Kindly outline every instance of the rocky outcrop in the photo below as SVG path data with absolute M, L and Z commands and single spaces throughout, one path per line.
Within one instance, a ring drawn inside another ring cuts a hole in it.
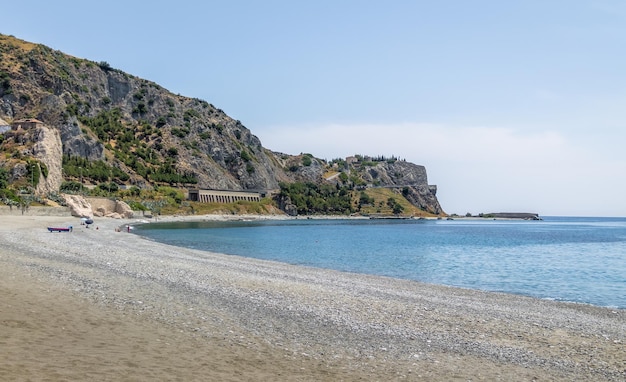
M 70 210 L 71 215 L 75 217 L 81 217 L 89 218 L 94 216 L 91 205 L 84 197 L 77 195 L 63 194 L 65 201 Z
M 283 211 L 288 215 L 292 216 L 296 216 L 298 215 L 297 206 L 292 203 L 291 199 L 287 196 L 278 195 L 276 199 L 278 206 L 279 209 Z
M 122 201 L 116 201 L 116 205 L 115 208 L 114 213 L 118 214 L 121 218 L 129 219 L 134 217 L 134 214 L 132 210 L 128 204 Z
M 63 196 L 72 216 L 89 218 L 96 217 L 109 217 L 118 219 L 122 218 L 129 219 L 134 217 L 134 213 L 128 204 L 122 201 L 103 198 L 86 198 L 79 195 L 63 194 Z
M 88 200 L 92 208 L 93 216 L 98 217 L 126 218 L 131 218 L 135 215 L 132 210 L 128 204 L 122 201 L 118 200 L 114 200 L 107 198 L 90 197 Z
M 388 162 L 386 161 L 378 162 L 373 166 L 366 167 L 363 171 L 364 175 L 363 178 L 369 186 L 395 187 L 402 191 L 403 196 L 412 204 L 424 211 L 437 215 L 444 213 L 436 197 L 437 187 L 428 183 L 426 168 L 423 166 L 404 161 L 397 160 Z
M 436 197 L 437 186 L 433 185 L 422 185 L 420 186 L 410 186 L 402 188 L 402 194 L 410 203 L 424 211 L 426 211 L 435 215 L 440 215 L 445 214 Z

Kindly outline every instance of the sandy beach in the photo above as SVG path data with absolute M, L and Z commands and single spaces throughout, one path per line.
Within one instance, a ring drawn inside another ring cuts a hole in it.
M 13 381 L 388 381 L 626 381 L 626 311 L 425 284 L 417 282 L 323 270 L 180 248 L 156 243 L 115 228 L 137 221 L 101 218 L 89 230 L 73 217 L 0 216 L 0 380 Z M 46 226 L 74 226 L 72 233 L 48 233 Z

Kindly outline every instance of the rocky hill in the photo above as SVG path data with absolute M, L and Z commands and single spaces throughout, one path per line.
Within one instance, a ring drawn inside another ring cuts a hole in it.
M 295 156 L 273 152 L 263 147 L 259 139 L 239 121 L 231 118 L 220 109 L 203 100 L 173 94 L 155 83 L 114 69 L 106 62 L 96 62 L 74 57 L 41 45 L 0 34 L 0 117 L 8 127 L 0 128 L 0 149 L 4 154 L 0 160 L 0 166 L 10 174 L 9 182 L 27 184 L 29 173 L 38 193 L 45 193 L 57 190 L 64 179 L 76 179 L 76 167 L 68 165 L 79 158 L 90 163 L 98 163 L 108 168 L 106 177 L 115 183 L 150 188 L 157 184 L 176 184 L 188 187 L 235 190 L 278 190 L 281 182 L 341 182 L 343 177 L 328 178 L 324 176 L 332 169 L 332 164 L 307 154 Z M 425 211 L 436 214 L 443 213 L 435 196 L 436 188 L 428 185 L 424 167 L 399 161 L 365 166 L 353 162 L 339 170 L 361 180 L 355 183 L 383 186 L 406 186 L 411 191 L 405 193 L 406 198 Z M 18 129 L 16 125 L 29 119 L 35 120 Z

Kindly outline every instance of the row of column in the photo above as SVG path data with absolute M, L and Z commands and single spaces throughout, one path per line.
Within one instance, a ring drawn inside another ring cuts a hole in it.
M 251 201 L 256 202 L 260 201 L 260 197 L 256 196 L 223 195 L 203 194 L 199 194 L 199 202 L 210 203 L 232 203 L 238 201 Z

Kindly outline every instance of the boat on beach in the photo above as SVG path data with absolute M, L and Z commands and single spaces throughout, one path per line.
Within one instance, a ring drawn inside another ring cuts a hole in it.
M 68 227 L 47 227 L 48 231 L 51 232 L 72 232 L 73 228 L 74 227 L 70 226 Z

